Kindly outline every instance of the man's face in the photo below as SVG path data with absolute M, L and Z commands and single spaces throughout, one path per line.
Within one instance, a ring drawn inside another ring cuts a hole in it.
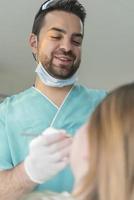
M 70 77 L 76 72 L 79 67 L 81 59 L 81 49 L 83 34 L 83 26 L 80 19 L 76 15 L 62 11 L 53 11 L 51 12 L 50 12 L 46 15 L 44 20 L 44 24 L 40 32 L 39 37 L 37 43 L 37 50 L 36 54 L 37 54 L 38 61 L 40 61 L 49 74 L 56 78 L 61 79 L 66 79 Z

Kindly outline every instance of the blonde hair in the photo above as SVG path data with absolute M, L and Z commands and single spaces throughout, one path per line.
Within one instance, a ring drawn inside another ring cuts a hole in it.
M 111 92 L 98 106 L 94 112 L 90 120 L 88 128 L 89 133 L 88 135 L 90 160 L 89 161 L 89 171 L 83 179 L 82 185 L 78 195 L 80 195 L 85 193 L 88 200 L 130 200 L 134 199 L 134 83 L 131 83 L 118 88 Z

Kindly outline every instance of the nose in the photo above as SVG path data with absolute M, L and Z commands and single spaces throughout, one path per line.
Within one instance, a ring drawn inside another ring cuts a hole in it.
M 69 38 L 65 38 L 61 41 L 60 48 L 61 48 L 65 50 L 67 52 L 71 51 L 72 50 L 72 46 L 71 42 Z

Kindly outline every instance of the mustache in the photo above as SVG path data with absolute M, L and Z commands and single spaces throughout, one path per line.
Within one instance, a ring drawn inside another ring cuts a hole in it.
M 67 51 L 64 49 L 60 49 L 56 51 L 52 54 L 56 56 L 57 54 L 57 56 L 62 55 L 67 56 L 71 58 L 75 59 L 76 57 L 72 51 L 71 50 Z

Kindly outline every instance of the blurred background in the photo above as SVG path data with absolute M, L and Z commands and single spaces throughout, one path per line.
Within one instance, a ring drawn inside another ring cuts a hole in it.
M 123 83 L 134 81 L 134 7 L 134 0 L 81 0 L 80 2 L 86 7 L 87 15 L 85 26 L 85 35 L 83 45 L 82 61 L 79 73 L 79 82 L 93 88 L 102 88 L 106 90 L 109 90 Z M 10 1 L 6 0 L 0 0 L 0 96 L 4 98 L 7 95 L 11 95 L 23 90 L 31 86 L 34 80 L 36 64 L 33 59 L 28 42 L 29 32 L 30 34 L 35 14 L 44 1 L 40 0 L 25 0 L 21 1 L 15 0 Z

